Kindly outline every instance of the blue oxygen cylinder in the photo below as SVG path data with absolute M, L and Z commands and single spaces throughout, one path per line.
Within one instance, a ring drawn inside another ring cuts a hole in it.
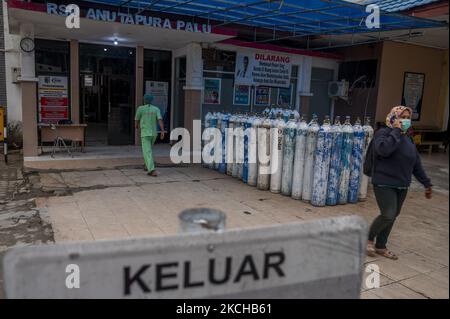
M 303 180 L 305 160 L 306 141 L 308 125 L 306 121 L 306 117 L 303 116 L 300 121 L 297 125 L 296 142 L 295 147 L 294 164 L 293 171 L 292 192 L 291 196 L 295 199 L 301 199 L 303 184 Z
M 284 128 L 286 124 L 282 117 L 282 113 L 279 111 L 277 119 L 274 123 L 273 128 L 277 130 L 278 134 L 274 134 L 271 138 L 271 170 L 270 191 L 273 193 L 280 193 L 281 189 L 282 166 L 283 162 L 283 139 L 284 141 L 283 134 Z
M 227 165 L 226 161 L 227 155 L 227 130 L 229 123 L 229 114 L 223 114 L 221 124 L 222 145 L 222 159 L 220 163 L 219 164 L 219 172 L 224 174 L 226 173 Z
M 258 127 L 260 127 L 262 123 L 261 118 L 254 116 L 251 121 L 251 129 L 249 132 L 249 136 L 248 159 L 248 179 L 247 183 L 251 186 L 257 186 L 258 166 L 258 146 L 257 141 Z
M 350 174 L 351 157 L 352 153 L 353 139 L 353 128 L 350 122 L 350 117 L 347 115 L 344 124 L 342 127 L 342 133 L 343 139 L 341 153 L 341 164 L 339 185 L 338 198 L 338 204 L 346 204 L 348 197 L 348 193 Z
M 244 155 L 243 166 L 242 181 L 245 183 L 249 182 L 248 181 L 248 174 L 249 164 L 248 159 L 249 141 L 249 137 L 251 126 L 251 116 L 244 118 L 244 141 L 243 139 L 244 146 Z
M 271 138 L 270 133 L 272 122 L 270 118 L 266 117 L 261 123 L 261 125 L 258 130 L 257 137 L 258 141 L 258 167 L 257 188 L 261 190 L 268 190 L 270 186 L 270 155 Z
M 370 124 L 370 117 L 366 117 L 365 123 L 363 127 L 364 135 L 363 154 L 362 163 L 364 163 L 366 157 L 368 146 L 372 139 L 374 134 L 374 130 Z M 362 201 L 366 200 L 368 187 L 369 177 L 363 173 L 363 165 L 361 165 L 360 176 L 360 186 L 358 200 Z
M 297 129 L 297 125 L 296 120 L 293 113 L 291 113 L 290 118 L 285 128 L 283 133 L 284 137 L 283 156 L 282 174 L 281 185 L 281 192 L 283 195 L 290 196 L 292 191 L 293 168 L 293 164 L 295 152 L 296 134 Z
M 208 164 L 208 166 L 210 169 L 214 169 L 215 161 L 215 156 L 217 141 L 217 135 L 215 141 L 215 144 L 211 151 L 212 161 L 212 162 Z M 215 111 L 211 116 L 210 121 L 210 128 L 217 128 L 218 124 L 218 115 Z
M 353 127 L 353 136 L 352 159 L 350 169 L 349 189 L 348 198 L 348 203 L 356 203 L 358 200 L 360 180 L 361 167 L 362 163 L 363 150 L 364 138 L 364 131 L 361 125 L 360 119 L 358 118 L 355 123 Z
M 234 144 L 235 142 L 233 132 L 235 125 L 235 116 L 231 115 L 229 118 L 227 134 L 227 165 L 226 174 L 230 176 L 232 175 L 232 172 L 235 154 L 234 153 Z
M 326 205 L 335 205 L 337 204 L 339 184 L 340 172 L 341 161 L 342 139 L 342 127 L 340 121 L 340 117 L 336 116 L 335 122 L 331 129 L 333 136 L 330 165 L 328 181 L 327 190 L 327 194 Z
M 318 123 L 317 116 L 314 114 L 312 119 L 308 126 L 306 142 L 305 159 L 304 173 L 302 191 L 302 200 L 308 203 L 311 199 L 313 182 L 313 178 L 314 170 L 313 172 L 314 165 L 314 161 L 317 139 L 318 132 L 320 128 Z
M 238 178 L 238 171 L 239 165 L 238 160 L 239 162 L 240 138 L 239 138 L 241 127 L 240 118 L 239 114 L 235 116 L 234 129 L 234 158 L 232 172 L 232 177 Z
M 333 136 L 331 129 L 329 116 L 325 116 L 323 124 L 320 128 L 318 133 L 314 164 L 313 183 L 311 202 L 312 206 L 325 206 L 327 190 L 329 169 Z

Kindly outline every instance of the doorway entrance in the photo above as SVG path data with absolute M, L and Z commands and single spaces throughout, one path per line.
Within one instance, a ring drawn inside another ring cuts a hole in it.
M 134 114 L 135 50 L 130 48 L 89 44 L 80 44 L 80 119 L 87 124 L 86 137 L 86 143 L 91 146 L 108 145 L 125 145 L 134 144 Z

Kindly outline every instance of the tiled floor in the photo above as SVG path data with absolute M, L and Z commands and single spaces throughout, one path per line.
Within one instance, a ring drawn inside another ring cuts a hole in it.
M 205 207 L 218 208 L 227 214 L 227 228 L 242 228 L 309 220 L 324 217 L 358 214 L 371 222 L 378 212 L 371 190 L 367 201 L 352 205 L 319 208 L 281 195 L 258 190 L 232 178 L 199 166 L 159 168 L 160 177 L 155 178 L 146 176 L 143 170 L 135 168 L 88 171 L 72 171 L 56 173 L 40 173 L 43 189 L 58 189 L 66 192 L 67 196 L 37 198 L 37 205 L 43 214 L 48 212 L 52 225 L 56 242 L 66 241 L 112 239 L 169 234 L 175 234 L 178 230 L 178 213 L 188 207 Z M 420 187 L 416 183 L 412 186 L 401 214 L 394 227 L 390 241 L 390 248 L 400 256 L 398 262 L 382 258 L 367 258 L 367 264 L 372 263 L 378 265 L 380 274 L 380 288 L 369 289 L 363 284 L 361 298 L 448 298 L 449 281 L 448 276 L 449 255 L 448 236 L 449 227 L 448 164 L 443 173 L 447 175 L 447 179 L 439 182 L 432 200 L 426 200 Z

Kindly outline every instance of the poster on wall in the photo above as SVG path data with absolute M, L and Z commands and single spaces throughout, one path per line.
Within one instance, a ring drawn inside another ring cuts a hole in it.
M 425 74 L 419 73 L 405 72 L 404 77 L 403 91 L 402 100 L 401 104 L 409 107 L 413 110 L 412 120 L 419 120 L 421 111 L 423 95 L 424 88 Z
M 221 79 L 211 78 L 204 78 L 204 84 L 203 103 L 206 104 L 220 104 L 221 86 Z
M 233 103 L 235 105 L 241 105 L 248 106 L 250 103 L 250 86 L 244 85 L 236 85 L 234 86 Z
M 159 108 L 166 128 L 168 127 L 168 113 L 167 115 L 168 109 L 168 92 L 169 84 L 168 82 L 154 81 L 145 81 L 145 93 L 153 95 L 153 100 L 152 104 Z M 159 122 L 158 124 L 157 131 L 160 132 Z
M 286 108 L 291 106 L 292 94 L 292 87 L 288 87 L 290 88 L 278 88 L 277 95 L 277 105 L 280 107 Z
M 38 95 L 39 117 L 39 123 L 50 123 L 57 124 L 61 120 L 67 120 L 69 115 L 68 106 L 68 80 L 66 76 L 38 76 Z
M 265 53 L 260 52 L 246 54 L 242 53 L 238 53 L 236 57 L 235 84 L 244 85 L 279 87 L 283 87 L 287 88 L 290 86 L 291 66 L 292 68 L 290 57 L 286 55 Z
M 256 87 L 255 90 L 255 106 L 268 106 L 270 105 L 270 101 L 271 89 L 268 87 Z

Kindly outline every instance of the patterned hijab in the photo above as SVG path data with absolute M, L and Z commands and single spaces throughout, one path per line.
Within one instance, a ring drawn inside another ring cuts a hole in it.
M 385 122 L 388 127 L 393 128 L 393 125 L 396 119 L 399 119 L 402 113 L 406 110 L 412 115 L 412 109 L 408 107 L 404 106 L 395 106 L 397 107 L 393 107 L 390 112 L 387 116 L 386 118 L 386 122 Z

